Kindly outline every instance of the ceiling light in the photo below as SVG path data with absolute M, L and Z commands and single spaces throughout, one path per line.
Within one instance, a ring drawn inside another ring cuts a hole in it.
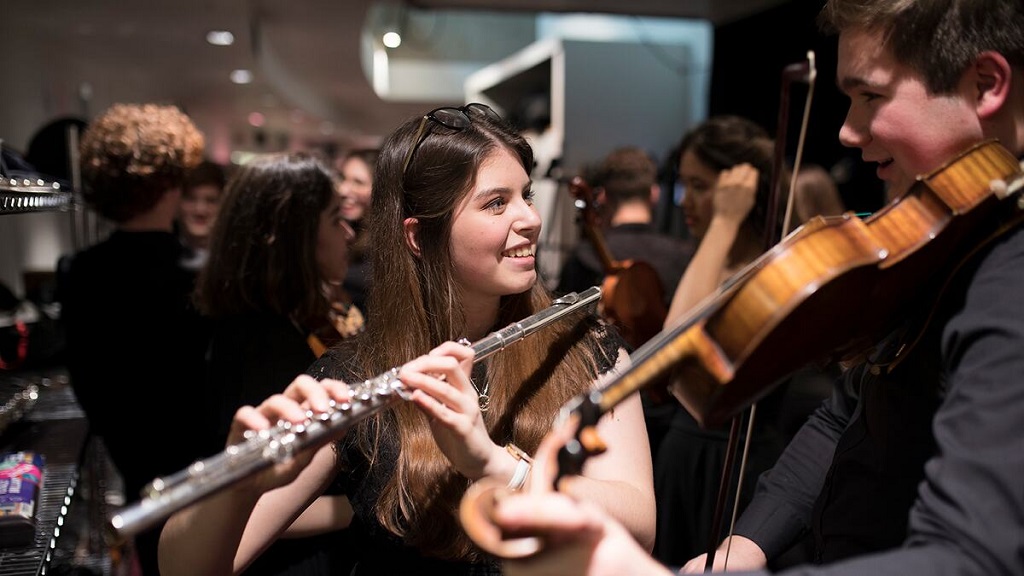
M 390 94 L 390 83 L 389 60 L 388 54 L 386 49 L 378 47 L 374 47 L 373 51 L 372 68 L 373 72 L 372 77 L 372 83 L 375 93 L 379 96 L 384 96 Z
M 384 45 L 388 48 L 396 48 L 401 45 L 402 39 L 400 34 L 394 31 L 385 33 L 382 37 L 382 41 Z
M 251 71 L 244 69 L 237 69 L 232 71 L 230 77 L 232 82 L 239 84 L 246 84 L 251 83 L 253 79 L 253 75 Z
M 209 44 L 219 46 L 231 46 L 234 42 L 234 36 L 230 31 L 220 30 L 212 30 L 207 33 L 206 39 Z

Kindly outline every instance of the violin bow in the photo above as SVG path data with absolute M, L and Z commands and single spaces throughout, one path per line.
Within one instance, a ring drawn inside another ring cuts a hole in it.
M 770 192 L 768 202 L 769 209 L 765 227 L 763 244 L 766 251 L 789 234 L 794 204 L 796 179 L 802 160 L 816 77 L 815 55 L 813 51 L 807 51 L 807 60 L 784 66 L 781 75 L 781 93 L 774 152 Z M 775 238 L 779 200 L 782 195 L 782 176 L 784 172 L 790 86 L 791 82 L 805 82 L 808 87 L 796 150 L 791 172 L 785 211 L 780 237 Z M 712 572 L 719 540 L 720 526 L 732 474 L 741 422 L 740 415 L 733 417 L 730 429 L 726 455 L 711 530 L 704 572 Z M 727 569 L 732 536 L 742 493 L 742 483 L 748 458 L 756 415 L 757 402 L 750 405 L 736 489 L 732 506 L 723 569 Z
M 767 204 L 773 208 L 768 212 L 764 235 L 764 245 L 766 250 L 788 235 L 794 203 L 796 178 L 801 165 L 816 77 L 815 55 L 813 51 L 808 51 L 806 60 L 786 66 L 782 72 L 781 95 L 773 161 L 772 186 Z M 780 238 L 773 237 L 777 222 L 779 200 L 782 195 L 782 177 L 785 160 L 786 140 L 788 128 L 788 113 L 790 86 L 792 82 L 802 82 L 808 84 L 808 89 L 791 174 L 782 231 Z

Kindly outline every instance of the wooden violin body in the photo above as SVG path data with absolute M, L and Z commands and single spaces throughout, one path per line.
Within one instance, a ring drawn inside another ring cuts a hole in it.
M 744 269 L 673 327 L 665 330 L 632 354 L 632 367 L 604 389 L 598 412 L 602 414 L 626 396 L 671 368 L 677 370 L 673 392 L 702 426 L 719 426 L 771 390 L 773 383 L 806 363 L 863 348 L 878 340 L 902 318 L 908 305 L 927 288 L 943 281 L 969 252 L 990 238 L 1006 222 L 1020 220 L 1021 208 L 994 192 L 991 182 L 1020 180 L 1018 160 L 996 143 L 987 142 L 972 147 L 952 162 L 923 177 L 910 191 L 864 221 L 849 214 L 838 217 L 812 219 Z
M 622 266 L 607 274 L 602 284 L 602 298 L 598 311 L 613 324 L 617 326 L 624 339 L 635 348 L 642 344 L 661 331 L 667 312 L 659 276 L 654 268 L 646 262 L 628 260 L 617 263 Z
M 864 221 L 851 215 L 814 219 L 765 254 L 735 284 L 728 286 L 710 311 L 686 332 L 693 348 L 679 361 L 680 377 L 674 393 L 702 425 L 719 425 L 771 390 L 771 383 L 810 361 L 867 348 L 893 328 L 920 295 L 946 279 L 971 250 L 995 236 L 1005 221 L 1016 221 L 1021 209 L 992 192 L 991 182 L 1020 179 L 1020 167 L 1014 156 L 993 141 L 976 145 L 947 164 L 920 178 L 910 191 Z

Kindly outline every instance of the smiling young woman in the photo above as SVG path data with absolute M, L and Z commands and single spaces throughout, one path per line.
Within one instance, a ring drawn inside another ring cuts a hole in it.
M 245 430 L 265 428 L 280 418 L 299 423 L 306 418 L 305 407 L 326 409 L 328 400 L 349 401 L 349 388 L 338 381 L 357 383 L 396 368 L 409 399 L 357 423 L 340 441 L 300 457 L 290 466 L 276 467 L 171 517 L 163 539 L 164 574 L 240 570 L 333 480 L 340 484 L 352 502 L 359 552 L 357 574 L 500 574 L 500 565 L 466 537 L 456 517 L 460 500 L 469 483 L 488 475 L 519 485 L 531 485 L 523 454 L 532 454 L 564 404 L 629 362 L 622 339 L 593 314 L 571 316 L 475 364 L 473 349 L 455 342 L 462 338 L 472 341 L 552 306 L 552 296 L 538 279 L 535 254 L 542 223 L 535 205 L 529 175 L 533 154 L 527 142 L 488 107 L 475 105 L 441 108 L 405 122 L 384 141 L 377 164 L 367 225 L 375 244 L 370 250 L 373 274 L 367 305 L 367 332 L 329 351 L 307 371 L 318 380 L 299 378 L 282 394 L 237 412 L 229 440 L 238 441 Z M 654 542 L 654 505 L 650 455 L 639 397 L 625 402 L 599 424 L 603 435 L 615 449 L 587 464 L 578 496 L 600 503 L 648 547 Z M 489 399 L 482 408 L 481 392 Z

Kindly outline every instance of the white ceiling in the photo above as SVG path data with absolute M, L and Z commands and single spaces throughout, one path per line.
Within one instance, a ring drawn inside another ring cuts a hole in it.
M 176 104 L 186 110 L 206 133 L 212 155 L 224 159 L 232 149 L 255 149 L 257 132 L 263 133 L 265 150 L 332 142 L 341 146 L 374 142 L 404 119 L 436 103 L 423 101 L 385 102 L 374 93 L 362 69 L 360 51 L 362 31 L 371 0 L 3 0 L 0 4 L 0 49 L 4 72 L 0 82 L 0 139 L 23 151 L 35 130 L 55 117 L 70 115 L 91 118 L 114 102 L 156 101 Z M 779 4 L 782 0 L 417 0 L 401 8 L 419 13 L 435 9 L 482 10 L 510 14 L 525 12 L 589 12 L 703 18 L 722 24 Z M 231 47 L 213 47 L 203 40 L 210 29 L 230 29 L 237 39 Z M 247 86 L 233 85 L 228 79 L 231 69 L 251 68 L 256 80 Z M 257 110 L 267 118 L 261 132 L 248 125 L 248 115 Z

